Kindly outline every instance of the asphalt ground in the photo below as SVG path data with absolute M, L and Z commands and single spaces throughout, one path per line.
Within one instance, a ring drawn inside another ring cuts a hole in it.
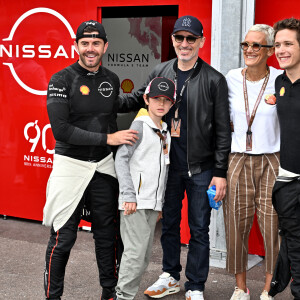
M 49 228 L 42 226 L 40 222 L 8 217 L 5 219 L 0 215 L 0 300 L 44 300 L 43 280 L 44 260 L 46 247 L 49 237 Z M 78 231 L 78 235 L 77 240 L 72 250 L 66 271 L 64 294 L 61 300 L 99 300 L 101 292 L 98 279 L 98 274 L 94 250 L 94 246 L 92 234 L 87 231 Z M 204 294 L 205 300 L 217 300 L 230 299 L 234 289 L 235 284 L 235 280 L 233 275 L 227 273 L 225 269 L 211 267 L 210 270 Z M 150 300 L 142 293 L 146 288 L 156 281 L 161 272 L 162 249 L 160 243 L 160 237 L 161 227 L 159 223 L 156 229 L 151 261 L 147 270 L 143 276 L 139 291 L 135 299 L 142 300 Z M 259 300 L 264 284 L 264 260 L 247 271 L 247 284 L 250 291 L 251 300 Z M 179 293 L 165 297 L 166 300 L 185 300 L 184 281 L 185 281 L 184 270 L 188 248 L 183 246 L 182 248 L 181 261 L 183 268 L 180 281 L 181 289 Z M 293 298 L 288 287 L 285 291 L 274 298 L 277 300 L 288 300 Z

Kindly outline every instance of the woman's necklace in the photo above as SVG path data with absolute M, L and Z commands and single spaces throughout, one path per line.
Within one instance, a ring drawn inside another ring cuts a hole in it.
M 266 73 L 265 73 L 262 78 L 261 76 L 258 80 L 253 80 L 249 79 L 247 72 L 247 68 L 245 71 L 246 76 L 246 80 L 252 82 L 252 83 L 256 83 L 258 82 L 267 76 L 269 72 L 269 68 L 267 65 L 267 68 Z

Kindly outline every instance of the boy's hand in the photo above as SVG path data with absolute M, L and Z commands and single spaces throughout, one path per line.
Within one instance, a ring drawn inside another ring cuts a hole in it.
M 135 202 L 124 202 L 122 206 L 124 209 L 124 215 L 128 215 L 132 214 L 136 212 L 136 206 L 137 206 Z

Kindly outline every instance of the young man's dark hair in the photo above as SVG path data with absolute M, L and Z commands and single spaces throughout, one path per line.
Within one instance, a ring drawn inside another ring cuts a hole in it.
M 287 29 L 291 30 L 295 30 L 297 33 L 297 40 L 300 46 L 300 20 L 298 19 L 293 18 L 289 18 L 287 19 L 281 20 L 275 23 L 273 27 L 275 32 L 274 33 L 274 37 L 276 37 L 276 34 L 281 30 Z

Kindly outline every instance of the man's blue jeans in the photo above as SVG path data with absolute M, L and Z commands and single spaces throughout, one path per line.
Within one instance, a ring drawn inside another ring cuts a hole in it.
M 184 193 L 186 190 L 188 201 L 188 219 L 191 235 L 189 243 L 189 248 L 186 267 L 186 276 L 188 280 L 185 284 L 185 290 L 198 290 L 203 291 L 205 283 L 207 279 L 209 268 L 209 229 L 211 208 L 210 207 L 206 192 L 211 181 L 212 177 L 212 170 L 207 170 L 189 177 L 187 173 L 170 169 L 169 172 L 163 209 L 162 230 L 161 242 L 163 250 L 163 271 L 171 274 L 176 280 L 180 280 L 180 272 L 182 268 L 180 261 L 181 244 L 180 237 L 180 228 L 182 201 L 184 197 Z

